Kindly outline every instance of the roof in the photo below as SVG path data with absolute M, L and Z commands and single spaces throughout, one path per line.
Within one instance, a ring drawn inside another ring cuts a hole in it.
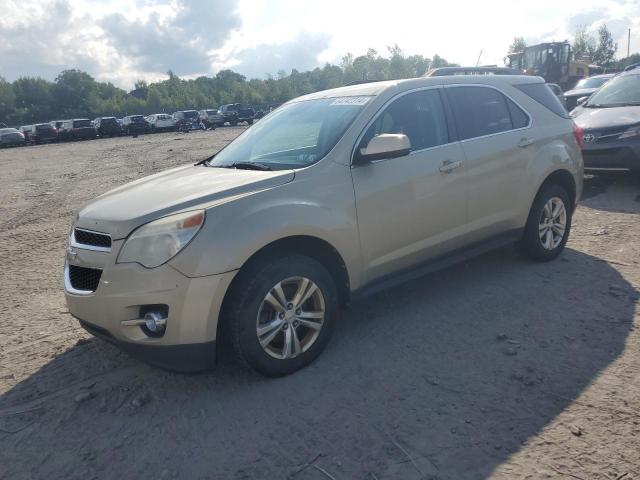
M 544 83 L 544 78 L 520 74 L 496 75 L 476 74 L 474 75 L 452 75 L 381 81 L 375 81 L 320 91 L 292 99 L 289 103 L 294 102 L 318 99 L 339 97 L 376 96 L 388 89 L 406 90 L 417 88 L 440 85 L 469 83 L 470 84 L 521 84 Z

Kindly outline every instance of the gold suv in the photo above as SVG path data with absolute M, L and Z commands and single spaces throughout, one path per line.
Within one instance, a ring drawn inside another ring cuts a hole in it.
M 369 83 L 324 91 L 294 99 L 268 115 L 208 160 L 146 177 L 103 194 L 81 209 L 71 231 L 64 272 L 65 293 L 69 308 L 87 330 L 156 365 L 176 370 L 197 370 L 214 366 L 216 342 L 223 328 L 241 360 L 264 374 L 274 376 L 289 374 L 313 361 L 328 344 L 341 307 L 355 298 L 511 241 L 535 260 L 552 260 L 562 251 L 569 235 L 572 214 L 582 189 L 583 166 L 580 148 L 581 134 L 542 79 L 528 76 L 490 75 L 484 76 L 447 76 Z

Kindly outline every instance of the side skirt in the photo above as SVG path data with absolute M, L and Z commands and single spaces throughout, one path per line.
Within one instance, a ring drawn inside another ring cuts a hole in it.
M 480 255 L 515 242 L 521 238 L 525 229 L 514 229 L 494 237 L 448 253 L 442 256 L 429 260 L 414 267 L 397 272 L 375 280 L 368 284 L 353 292 L 351 296 L 353 302 L 381 291 L 419 278 Z

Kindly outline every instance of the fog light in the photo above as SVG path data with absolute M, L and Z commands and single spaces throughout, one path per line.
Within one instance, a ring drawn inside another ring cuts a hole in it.
M 148 330 L 155 333 L 159 333 L 164 331 L 166 326 L 166 317 L 161 313 L 152 311 L 144 314 L 145 325 Z

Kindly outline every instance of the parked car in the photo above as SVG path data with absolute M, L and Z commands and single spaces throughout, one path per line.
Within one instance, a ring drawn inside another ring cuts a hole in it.
M 52 127 L 49 123 L 43 123 L 41 124 L 35 124 L 30 127 L 29 136 L 29 140 L 31 144 L 51 143 L 57 141 L 57 130 Z
M 219 114 L 217 109 L 207 109 L 198 111 L 198 116 L 199 120 L 203 125 L 207 129 L 214 129 L 218 126 L 224 125 L 224 117 L 220 114 Z
M 242 122 L 246 122 L 249 126 L 253 123 L 255 113 L 253 108 L 243 106 L 238 103 L 232 104 L 223 105 L 218 109 L 218 113 L 223 117 L 225 123 L 229 123 L 232 127 Z
M 622 73 L 610 80 L 585 101 L 570 113 L 576 124 L 584 130 L 584 138 L 583 155 L 586 168 L 624 168 L 640 175 L 640 67 Z
M 616 75 L 614 74 L 600 74 L 580 80 L 573 88 L 564 93 L 567 109 L 571 110 L 577 106 L 577 103 L 580 98 L 589 96 L 608 81 Z
M 135 135 L 148 133 L 151 131 L 149 123 L 146 120 L 143 115 L 131 115 L 123 117 L 122 122 L 122 128 L 123 132 L 127 135 Z
M 315 93 L 288 102 L 208 159 L 147 177 L 98 197 L 80 210 L 72 230 L 65 266 L 65 290 L 69 310 L 88 331 L 165 368 L 193 371 L 213 366 L 220 325 L 241 359 L 259 372 L 273 376 L 289 374 L 313 361 L 325 347 L 335 328 L 340 307 L 355 298 L 493 248 L 514 241 L 525 255 L 540 261 L 551 261 L 561 253 L 569 236 L 572 214 L 582 190 L 583 173 L 578 130 L 542 79 L 529 76 L 486 75 L 420 78 L 367 84 Z
M 31 139 L 30 138 L 32 125 L 23 125 L 18 128 L 18 130 L 23 134 L 26 143 L 31 143 Z
M 173 118 L 175 125 L 175 129 L 185 131 L 198 129 L 200 128 L 198 118 L 198 111 L 194 110 L 185 110 L 183 111 L 178 111 L 173 113 Z
M 63 141 L 69 141 L 93 139 L 97 137 L 97 131 L 90 119 L 70 119 L 68 120 L 64 120 L 58 131 L 58 140 Z
M 14 128 L 0 128 L 0 147 L 5 148 L 3 147 L 23 146 L 26 144 L 25 139 L 23 133 Z
M 149 115 L 146 119 L 150 126 L 151 132 L 168 131 L 175 130 L 175 122 L 172 116 L 164 113 L 156 114 Z
M 239 122 L 238 118 L 238 114 L 237 110 L 233 104 L 223 105 L 218 108 L 218 114 L 222 117 L 223 121 L 223 125 L 227 123 L 232 126 L 236 126 Z
M 57 121 L 52 121 L 48 123 L 57 131 L 60 129 L 64 121 L 65 120 L 55 120 Z
M 93 122 L 99 136 L 102 137 L 109 137 L 118 136 L 122 134 L 122 129 L 120 125 L 115 117 L 96 117 Z

